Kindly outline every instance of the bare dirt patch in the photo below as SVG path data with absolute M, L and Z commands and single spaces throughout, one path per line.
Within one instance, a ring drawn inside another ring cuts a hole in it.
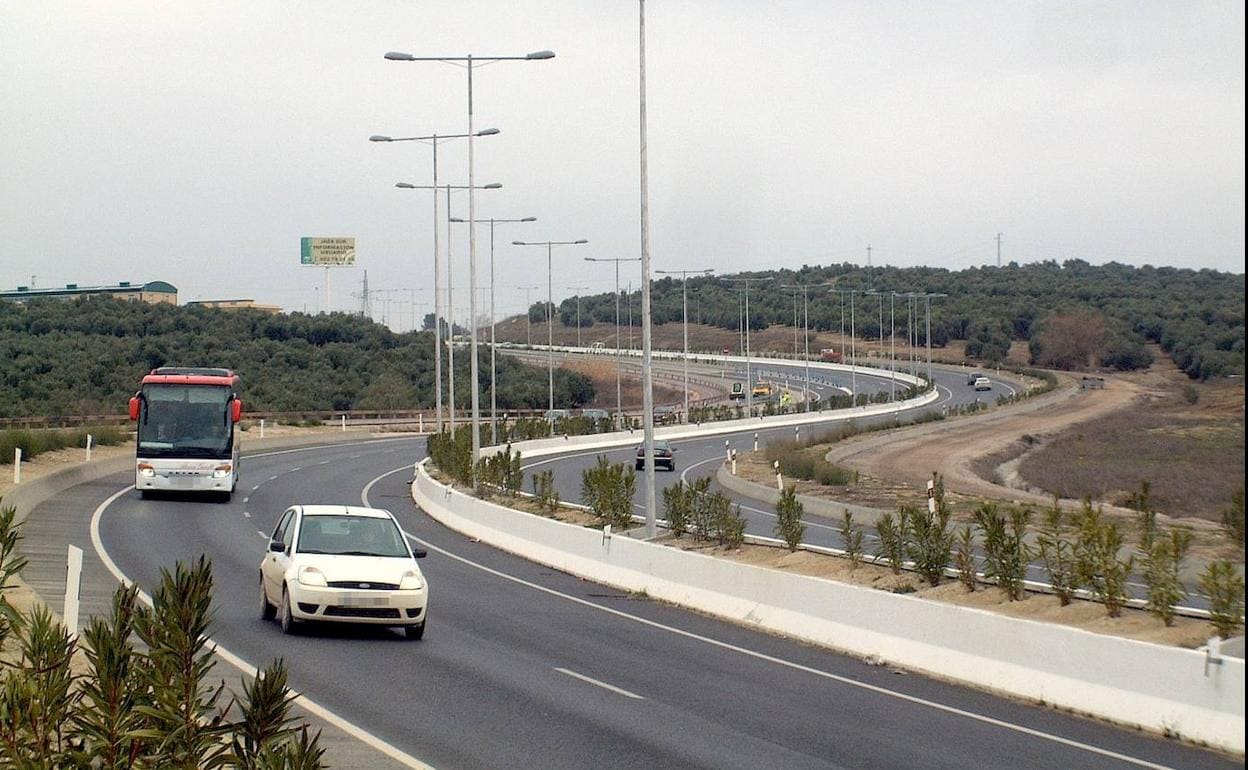
M 1144 480 L 1149 481 L 1152 505 L 1173 517 L 1219 521 L 1221 511 L 1244 486 L 1244 387 L 1241 380 L 1205 384 L 1193 382 L 1171 366 L 1157 366 L 1147 373 L 1121 376 L 1137 384 L 1141 393 L 1128 407 L 1081 423 L 1057 435 L 1021 459 L 1017 473 L 1028 485 L 1069 498 L 1090 497 L 1123 506 Z M 1185 393 L 1198 400 L 1190 404 Z

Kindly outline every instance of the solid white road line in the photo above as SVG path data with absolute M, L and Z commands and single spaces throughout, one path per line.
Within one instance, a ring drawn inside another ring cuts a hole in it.
M 554 667 L 554 670 L 574 678 L 629 698 L 642 700 L 646 699 L 644 697 L 626 690 L 561 667 Z
M 1166 766 L 995 718 L 824 671 L 667 625 L 558 591 L 491 568 L 436 546 L 404 531 L 406 537 L 427 549 L 484 572 L 560 599 L 659 630 L 709 645 L 881 695 L 1044 740 L 1154 770 L 1172 770 Z M 369 507 L 368 492 L 378 481 L 395 473 L 413 468 L 409 464 L 379 475 L 364 487 L 361 497 L 364 506 Z

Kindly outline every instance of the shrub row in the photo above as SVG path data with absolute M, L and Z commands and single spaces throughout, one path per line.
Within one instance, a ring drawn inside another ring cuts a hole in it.
M 73 447 L 85 448 L 87 435 L 91 435 L 93 445 L 117 445 L 129 440 L 129 433 L 116 426 L 96 426 L 92 427 L 67 430 L 47 429 L 7 429 L 0 432 L 0 464 L 12 464 L 16 449 L 21 448 L 23 460 L 32 459 L 42 453 Z

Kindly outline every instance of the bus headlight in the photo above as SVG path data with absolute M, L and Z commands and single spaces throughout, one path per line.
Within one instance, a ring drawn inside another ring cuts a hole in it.
M 231 464 L 223 464 L 218 466 L 214 469 L 213 478 L 219 479 L 228 477 L 230 475 L 232 468 Z
M 141 463 L 137 465 L 138 474 L 146 478 L 152 478 L 156 475 L 154 467 L 152 465 L 145 463 Z

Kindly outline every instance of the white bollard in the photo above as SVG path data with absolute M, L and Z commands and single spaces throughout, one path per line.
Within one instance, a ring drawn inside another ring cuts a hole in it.
M 344 413 L 341 417 L 341 431 L 345 433 L 346 427 L 346 416 Z
M 82 570 L 83 551 L 70 543 L 67 554 L 67 572 L 63 617 L 67 633 L 72 637 L 77 635 L 78 628 L 81 574 Z
M 729 440 L 725 438 L 724 446 L 725 444 L 726 459 L 731 461 L 733 454 L 729 446 Z
M 795 442 L 800 442 L 800 426 L 794 426 Z
M 737 476 L 737 460 L 736 453 L 734 450 L 731 454 L 731 471 L 732 475 Z
M 85 457 L 86 462 L 90 462 L 91 457 L 91 453 L 93 441 L 93 437 L 91 434 L 87 434 L 86 438 Z
M 423 413 L 418 413 L 418 433 L 424 433 L 423 426 Z
M 259 434 L 260 438 L 264 438 L 265 432 L 265 418 L 260 418 Z
M 774 462 L 774 468 L 776 472 L 777 487 L 782 493 L 784 488 L 783 485 L 782 474 L 781 474 L 779 461 L 778 460 Z
M 14 472 L 13 483 L 16 484 L 20 483 L 21 479 L 21 469 L 22 451 L 20 447 L 15 447 L 14 454 Z
M 753 451 L 757 452 L 759 447 L 758 446 L 758 433 L 755 433 L 753 439 Z

